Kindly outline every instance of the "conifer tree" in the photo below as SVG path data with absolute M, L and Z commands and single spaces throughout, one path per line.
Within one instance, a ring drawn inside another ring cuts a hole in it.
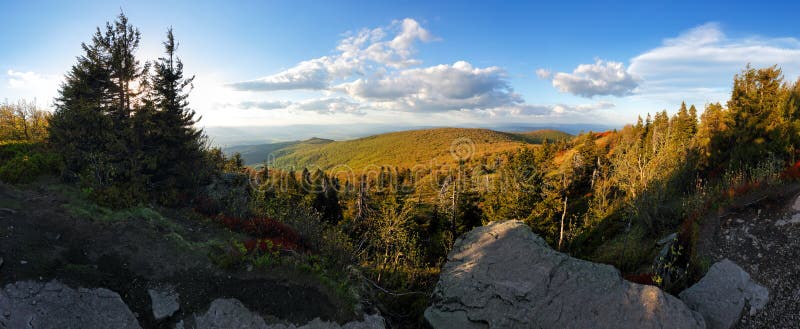
M 163 44 L 165 48 L 165 56 L 160 58 L 154 65 L 154 73 L 151 78 L 152 90 L 152 100 L 155 111 L 152 115 L 152 132 L 149 136 L 150 144 L 157 145 L 150 155 L 150 162 L 156 162 L 157 170 L 151 179 L 157 190 L 169 194 L 174 192 L 184 194 L 199 186 L 201 178 L 196 175 L 202 166 L 202 162 L 204 150 L 204 137 L 201 130 L 194 127 L 196 122 L 194 110 L 189 108 L 188 98 L 194 77 L 184 77 L 183 64 L 176 56 L 177 45 L 171 27 L 167 32 L 167 37 Z M 233 157 L 237 162 L 236 167 L 241 167 L 241 158 Z
M 146 68 L 141 67 L 134 54 L 138 47 L 140 36 L 139 31 L 128 24 L 125 14 L 120 14 L 114 24 L 107 23 L 104 33 L 98 28 L 89 44 L 81 44 L 85 54 L 78 57 L 78 61 L 67 74 L 56 99 L 56 109 L 51 127 L 51 142 L 64 158 L 69 176 L 81 176 L 92 185 L 96 187 L 105 187 L 116 181 L 125 181 L 131 177 L 134 167 L 131 145 L 133 137 L 130 115 L 136 105 L 134 101 L 139 94 L 130 87 L 140 83 Z

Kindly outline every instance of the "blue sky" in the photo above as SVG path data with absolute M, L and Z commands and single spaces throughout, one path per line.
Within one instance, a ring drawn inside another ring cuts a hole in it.
M 566 2 L 385 1 L 211 1 L 93 1 L 1 1 L 0 29 L 0 99 L 36 98 L 44 107 L 50 104 L 61 78 L 80 53 L 80 43 L 87 41 L 96 27 L 114 18 L 122 8 L 143 36 L 140 58 L 156 59 L 166 29 L 172 26 L 180 43 L 179 53 L 189 73 L 197 74 L 191 105 L 202 115 L 204 126 L 281 126 L 303 124 L 472 125 L 584 123 L 618 125 L 635 120 L 637 115 L 664 109 L 675 110 L 682 100 L 702 106 L 709 102 L 726 101 L 733 76 L 749 62 L 756 66 L 779 64 L 792 82 L 800 75 L 800 32 L 796 24 L 797 2 L 688 2 L 666 1 Z

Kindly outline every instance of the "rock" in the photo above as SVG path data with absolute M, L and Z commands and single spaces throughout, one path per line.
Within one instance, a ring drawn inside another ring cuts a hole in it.
M 797 196 L 792 206 L 792 209 L 797 212 L 800 212 L 800 196 Z
M 674 240 L 676 240 L 678 236 L 678 233 L 676 232 L 670 234 L 658 241 L 657 242 L 658 246 L 659 245 L 671 244 Z
M 443 268 L 432 298 L 433 305 L 425 311 L 425 319 L 434 328 L 456 328 L 460 329 L 481 328 L 704 328 L 705 324 L 701 315 L 691 310 L 679 300 L 655 287 L 637 284 L 623 280 L 618 270 L 611 266 L 576 259 L 552 249 L 522 221 L 504 221 L 474 229 L 457 240 Z
M 1 269 L 4 262 L 4 260 L 1 256 L 0 259 L 0 267 Z
M 787 219 L 781 219 L 776 221 L 775 224 L 778 227 L 791 224 L 800 224 L 800 214 L 793 214 L 791 218 Z
M 173 286 L 166 286 L 147 290 L 150 297 L 153 316 L 157 320 L 161 320 L 171 316 L 180 309 L 179 299 L 179 295 Z
M 211 304 L 208 310 L 203 314 L 190 316 L 185 322 L 188 327 L 198 329 L 297 329 L 378 329 L 386 327 L 384 319 L 379 315 L 365 315 L 363 321 L 355 321 L 340 325 L 334 322 L 329 322 L 323 321 L 317 318 L 305 325 L 300 326 L 280 324 L 267 324 L 262 317 L 246 308 L 239 300 L 233 299 L 216 299 Z M 180 321 L 181 329 L 185 321 Z M 194 326 L 190 325 L 194 322 Z
M 13 209 L 7 208 L 0 208 L 0 213 L 4 213 L 12 215 L 17 214 L 17 211 Z
M 7 284 L 0 292 L 0 310 L 14 310 L 4 314 L 5 318 L 0 323 L 0 328 L 84 328 L 88 329 L 99 328 L 141 328 L 133 314 L 117 293 L 104 288 L 88 289 L 83 288 L 73 289 L 57 281 L 46 282 L 23 281 Z
M 749 313 L 753 315 L 765 306 L 769 300 L 769 293 L 767 289 L 751 280 L 750 275 L 728 258 L 714 264 L 700 281 L 679 294 L 680 298 L 692 309 L 703 315 L 709 328 L 716 329 L 728 329 L 736 325 L 744 311 L 746 306 L 750 306 Z
M 239 300 L 233 299 L 216 299 L 211 304 L 207 312 L 198 316 L 194 316 L 195 329 L 215 329 L 219 328 L 240 329 L 250 328 L 257 329 L 266 328 L 266 324 L 263 318 L 247 309 Z

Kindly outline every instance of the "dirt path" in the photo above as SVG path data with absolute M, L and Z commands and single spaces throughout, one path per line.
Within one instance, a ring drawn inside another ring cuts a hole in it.
M 23 189 L 0 184 L 0 257 L 4 258 L 0 270 L 0 286 L 20 280 L 35 280 L 46 281 L 57 279 L 74 287 L 103 287 L 118 292 L 144 328 L 171 328 L 177 320 L 185 315 L 206 310 L 212 300 L 223 297 L 236 298 L 251 310 L 256 311 L 269 320 L 285 319 L 294 323 L 305 323 L 317 317 L 327 320 L 345 321 L 353 319 L 356 315 L 345 312 L 342 301 L 310 275 L 282 268 L 264 272 L 230 272 L 217 269 L 204 252 L 190 249 L 169 236 L 178 232 L 190 243 L 201 243 L 211 238 L 224 239 L 232 234 L 210 222 L 183 218 L 160 222 L 138 218 L 104 221 L 91 220 L 69 215 L 64 206 L 70 201 L 63 194 L 40 186 Z M 181 297 L 181 312 L 170 321 L 156 322 L 152 317 L 147 289 L 164 283 L 175 285 Z
M 795 204 L 800 197 L 797 186 L 792 186 L 760 196 L 755 196 L 754 204 L 714 217 L 710 222 L 703 225 L 701 236 L 705 238 L 699 247 L 700 253 L 713 262 L 727 258 L 738 264 L 751 275 L 754 280 L 767 287 L 770 293 L 770 301 L 766 309 L 753 316 L 744 315 L 737 328 L 800 328 L 800 203 Z

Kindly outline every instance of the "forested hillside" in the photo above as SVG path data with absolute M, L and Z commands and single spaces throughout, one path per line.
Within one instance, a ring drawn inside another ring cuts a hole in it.
M 239 153 L 246 165 L 263 165 L 265 162 L 272 166 L 283 169 L 300 168 L 317 168 L 329 170 L 339 166 L 346 166 L 358 172 L 371 165 L 411 168 L 416 165 L 449 165 L 460 160 L 452 156 L 452 149 L 460 147 L 467 151 L 473 152 L 470 157 L 479 158 L 500 153 L 529 144 L 540 144 L 546 141 L 551 143 L 569 140 L 572 135 L 556 130 L 538 130 L 521 133 L 507 133 L 486 129 L 464 128 L 434 128 L 428 129 L 394 132 L 345 141 L 334 141 L 317 138 L 301 141 L 227 147 L 222 150 L 229 156 Z

